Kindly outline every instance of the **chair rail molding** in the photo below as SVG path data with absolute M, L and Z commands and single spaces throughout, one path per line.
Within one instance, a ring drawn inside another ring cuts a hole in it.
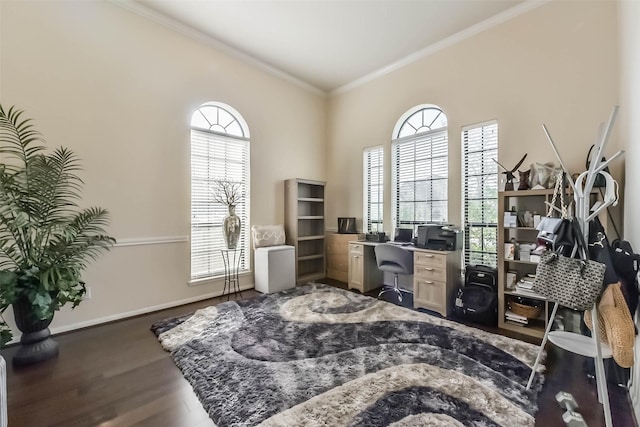
M 145 245 L 168 244 L 188 242 L 190 238 L 186 235 L 179 235 L 175 236 L 164 236 L 150 237 L 128 238 L 117 238 L 114 247 L 138 246 Z

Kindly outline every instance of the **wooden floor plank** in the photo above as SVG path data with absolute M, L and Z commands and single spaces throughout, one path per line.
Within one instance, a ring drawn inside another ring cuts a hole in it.
M 200 308 L 226 301 L 226 296 L 59 335 L 55 338 L 60 346 L 59 358 L 35 366 L 14 368 L 10 362 L 16 346 L 3 349 L 1 353 L 7 361 L 8 414 L 10 427 L 75 427 L 98 426 L 209 427 L 214 426 L 190 386 L 148 327 L 154 322 L 166 318 L 189 313 Z M 573 393 L 589 427 L 604 427 L 604 418 L 596 394 L 594 381 L 584 374 L 582 368 L 584 358 L 550 347 L 547 365 L 546 383 L 539 397 L 540 410 L 535 423 L 539 427 L 562 426 L 562 412 L 554 398 L 556 392 L 561 390 Z M 610 393 L 615 426 L 626 427 L 635 425 L 628 397 L 624 390 L 611 386 Z M 254 291 L 243 291 L 244 298 L 259 295 Z M 326 281 L 330 284 L 345 288 L 345 283 Z M 411 306 L 410 297 L 404 303 Z

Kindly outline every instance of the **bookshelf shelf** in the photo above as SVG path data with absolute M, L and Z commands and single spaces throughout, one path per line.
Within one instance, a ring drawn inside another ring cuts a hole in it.
M 326 274 L 325 231 L 325 182 L 302 179 L 290 179 L 285 181 L 285 228 L 287 243 L 295 247 L 296 257 L 296 267 L 297 285 L 303 284 L 309 281 L 324 278 Z
M 527 243 L 535 243 L 538 231 L 534 226 L 523 226 L 519 221 L 517 226 L 505 225 L 505 212 L 516 210 L 518 218 L 522 212 L 528 211 L 532 214 L 544 215 L 547 209 L 544 201 L 550 201 L 553 193 L 553 189 L 538 190 L 505 191 L 499 193 L 498 260 L 498 269 L 499 327 L 526 335 L 535 337 L 542 338 L 546 327 L 550 312 L 548 303 L 545 298 L 532 292 L 507 288 L 507 273 L 516 274 L 516 284 L 524 277 L 535 274 L 537 262 L 520 260 L 518 252 L 513 253 L 513 259 L 505 259 L 505 246 L 514 240 L 520 244 Z M 524 298 L 543 302 L 542 314 L 535 318 L 527 319 L 527 324 L 523 325 L 508 319 L 509 302 L 518 298 Z
M 542 338 L 554 304 L 542 296 L 531 292 L 517 290 L 507 286 L 507 273 L 516 274 L 516 283 L 524 277 L 535 274 L 538 263 L 531 261 L 518 259 L 519 255 L 517 249 L 508 252 L 510 259 L 506 259 L 505 247 L 510 245 L 514 241 L 520 244 L 536 243 L 538 231 L 535 227 L 523 226 L 522 218 L 525 211 L 545 217 L 548 208 L 544 202 L 551 202 L 554 189 L 545 189 L 541 190 L 520 190 L 499 192 L 498 201 L 498 278 L 499 320 L 498 324 L 499 328 L 515 331 L 523 334 Z M 515 298 L 525 298 L 544 302 L 542 313 L 538 319 L 530 319 L 529 325 L 523 326 L 507 322 L 506 315 L 509 301 Z M 591 193 L 592 203 L 601 199 L 600 194 L 595 191 Z M 516 225 L 513 224 L 514 215 L 517 219 Z M 601 221 L 606 226 L 606 221 L 601 217 Z M 505 221 L 505 212 L 508 217 Z M 507 212 L 516 212 L 511 214 Z

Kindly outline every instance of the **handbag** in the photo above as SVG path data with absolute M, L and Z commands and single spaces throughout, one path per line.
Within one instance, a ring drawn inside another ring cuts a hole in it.
M 552 199 L 549 205 L 549 209 L 546 217 L 541 218 L 540 222 L 536 228 L 539 232 L 537 238 L 539 244 L 544 245 L 554 250 L 563 245 L 572 246 L 576 243 L 572 239 L 572 234 L 570 222 L 567 218 L 567 209 L 564 204 L 563 189 L 563 175 L 559 172 L 556 182 Z M 553 207 L 555 206 L 558 195 L 560 196 L 561 218 L 552 217 Z
M 562 218 L 548 217 L 542 217 L 537 227 L 538 232 L 537 239 L 554 246 L 557 236 L 557 232 L 560 227 L 563 220 Z
M 635 326 L 622 292 L 620 283 L 614 283 L 607 286 L 598 305 L 598 332 L 600 340 L 611 347 L 613 357 L 617 364 L 624 368 L 632 367 L 634 360 Z M 593 331 L 591 310 L 584 311 L 584 320 L 587 327 Z
M 586 310 L 592 307 L 600 293 L 603 285 L 603 280 L 606 267 L 604 264 L 588 259 L 584 238 L 576 222 L 571 220 L 573 234 L 576 242 L 575 247 L 579 258 L 568 257 L 556 252 L 547 250 L 542 253 L 540 261 L 537 266 L 533 289 L 537 293 L 563 306 L 582 311 Z

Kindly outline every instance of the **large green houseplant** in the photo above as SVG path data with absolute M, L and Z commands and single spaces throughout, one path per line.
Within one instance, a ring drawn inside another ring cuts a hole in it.
M 23 351 L 21 362 L 30 363 L 58 355 L 57 345 L 49 337 L 48 326 L 55 312 L 67 303 L 76 308 L 86 291 L 81 275 L 87 264 L 116 241 L 105 232 L 108 221 L 108 211 L 98 207 L 80 209 L 78 203 L 83 182 L 77 173 L 81 169 L 78 157 L 64 146 L 47 153 L 41 134 L 34 129 L 30 119 L 23 119 L 21 110 L 12 107 L 6 110 L 0 104 L 0 314 L 12 305 L 17 325 L 23 333 L 21 342 L 32 347 Z M 0 320 L 0 344 L 5 345 L 13 336 L 3 316 Z M 30 354 L 39 349 L 35 347 L 44 347 L 46 355 Z

